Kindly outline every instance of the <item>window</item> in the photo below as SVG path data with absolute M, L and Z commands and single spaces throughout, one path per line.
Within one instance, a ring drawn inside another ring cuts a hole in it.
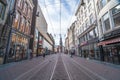
M 21 20 L 20 31 L 23 32 L 24 32 L 25 26 L 25 18 L 24 17 L 20 18 L 23 20 Z
M 100 33 L 104 33 L 103 32 L 102 22 L 101 19 L 99 20 L 100 30 L 101 28 Z
M 94 30 L 95 37 L 98 37 L 98 33 L 97 26 L 96 27 Z
M 28 7 L 28 17 L 31 18 L 32 14 L 32 12 L 30 7 Z
M 105 27 L 105 29 L 107 32 L 110 28 L 109 16 L 107 12 L 103 17 L 103 21 L 105 22 L 103 22 Z
M 6 2 L 10 5 L 9 8 L 10 11 L 13 10 L 15 2 L 15 0 L 9 0 Z
M 99 13 L 101 8 L 100 7 L 100 2 L 98 0 L 96 7 L 97 5 L 97 11 L 99 15 Z
M 25 1 L 23 11 L 26 15 L 27 13 L 27 3 Z
M 3 21 L 4 17 L 5 9 L 5 5 L 4 4 L 0 2 L 0 19 L 2 19 Z
M 89 4 L 90 1 L 91 0 L 87 0 Z
M 17 0 L 17 3 L 18 7 L 22 8 L 22 4 L 23 0 Z
M 91 3 L 88 8 L 89 12 L 91 12 L 92 8 Z
M 90 24 L 92 24 L 94 22 L 93 15 L 92 13 L 90 16 Z
M 101 8 L 102 8 L 106 5 L 107 1 L 105 0 L 101 0 L 100 4 L 101 2 Z
M 89 20 L 86 20 L 86 25 L 88 29 L 89 27 Z
M 112 9 L 112 12 L 114 25 L 116 27 L 120 26 L 120 3 L 119 5 Z
M 27 20 L 26 25 L 25 34 L 28 34 L 29 28 L 29 22 Z
M 89 32 L 89 38 L 91 39 L 95 38 L 95 36 L 93 30 Z
M 16 12 L 16 16 L 13 22 L 13 27 L 16 29 L 20 28 L 19 27 L 20 17 L 20 13 L 18 12 Z
M 85 11 L 85 19 L 87 16 L 87 11 Z
M 90 40 L 89 35 L 89 33 L 87 33 L 87 39 Z
M 85 37 L 85 41 L 87 41 L 88 40 L 87 35 L 86 33 Z

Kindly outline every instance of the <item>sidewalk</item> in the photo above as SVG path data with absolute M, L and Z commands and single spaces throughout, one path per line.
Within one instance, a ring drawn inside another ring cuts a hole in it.
M 31 59 L 27 59 L 19 61 L 7 63 L 5 64 L 1 64 L 0 66 L 0 70 L 7 68 L 9 68 L 16 65 L 21 65 L 25 63 L 29 63 L 35 61 L 39 60 L 37 59 L 40 58 L 40 60 L 42 60 L 42 56 L 38 56 L 38 57 L 34 57 Z
M 115 64 L 103 61 L 93 59 L 89 59 L 85 58 L 75 55 L 77 57 L 82 58 L 87 60 L 92 61 L 96 63 L 102 64 L 113 68 L 117 68 L 120 69 L 120 64 L 118 65 L 119 64 Z
M 74 55 L 73 59 L 80 64 L 86 68 L 92 71 L 93 72 L 98 74 L 99 75 L 100 75 L 105 78 L 109 80 L 120 80 L 120 65 L 116 65 L 104 62 L 102 62 L 94 60 L 87 59 L 75 56 Z

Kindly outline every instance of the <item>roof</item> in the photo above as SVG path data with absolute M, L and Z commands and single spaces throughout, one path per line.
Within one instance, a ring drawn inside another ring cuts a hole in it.
M 78 12 L 82 4 L 83 5 L 84 4 L 84 0 L 81 0 L 76 11 L 75 15 L 77 15 Z

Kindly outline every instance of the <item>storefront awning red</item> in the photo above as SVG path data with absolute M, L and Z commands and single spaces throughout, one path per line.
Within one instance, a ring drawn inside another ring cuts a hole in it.
M 82 46 L 83 46 L 87 44 L 89 42 L 86 41 L 84 42 L 83 42 L 79 45 Z
M 98 47 L 100 45 L 105 45 L 115 43 L 120 42 L 120 38 L 114 38 L 116 39 L 112 39 L 104 41 L 98 43 Z

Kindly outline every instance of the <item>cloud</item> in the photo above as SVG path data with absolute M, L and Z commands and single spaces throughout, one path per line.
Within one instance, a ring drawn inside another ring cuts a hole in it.
M 40 0 L 38 0 L 44 15 L 46 20 L 48 24 L 48 32 L 52 34 L 53 35 L 57 45 L 59 44 L 59 40 L 60 28 L 60 2 L 59 4 L 60 0 L 45 0 L 45 4 L 44 1 Z M 76 12 L 75 8 L 77 8 L 76 5 L 77 7 L 76 2 L 77 4 L 79 0 L 61 0 L 61 30 L 63 41 L 63 43 L 65 38 L 64 36 L 67 32 L 67 30 L 72 23 L 75 19 L 75 16 L 72 14 Z M 54 35 L 55 33 L 56 37 Z M 46 2 L 46 7 L 45 5 Z

